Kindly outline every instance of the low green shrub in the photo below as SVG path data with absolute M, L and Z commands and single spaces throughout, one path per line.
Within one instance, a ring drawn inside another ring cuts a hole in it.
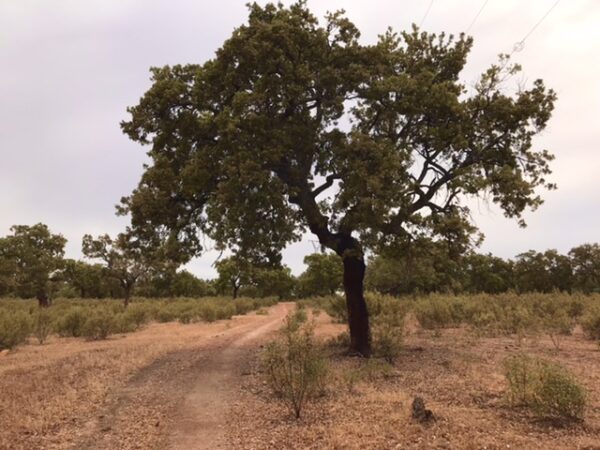
M 567 336 L 572 334 L 573 326 L 574 326 L 573 319 L 569 316 L 567 311 L 563 310 L 557 310 L 550 314 L 546 315 L 541 318 L 541 325 L 546 334 L 548 334 L 556 350 L 560 350 L 560 346 L 562 341 L 562 337 Z
M 83 307 L 75 306 L 65 311 L 63 316 L 59 317 L 55 324 L 56 330 L 59 335 L 63 337 L 81 337 L 83 328 L 89 314 Z
M 33 318 L 33 332 L 38 341 L 40 345 L 45 342 L 52 331 L 54 327 L 53 319 L 49 311 L 45 309 L 40 309 L 34 313 Z
M 236 308 L 234 304 L 226 304 L 216 308 L 216 316 L 217 320 L 220 320 L 229 319 L 236 314 Z
M 515 336 L 519 345 L 523 338 L 528 335 L 536 334 L 539 328 L 539 317 L 534 314 L 526 305 L 520 304 L 512 304 L 504 309 L 499 325 L 502 332 L 508 335 L 515 335 Z
M 396 326 L 388 321 L 381 321 L 374 324 L 372 331 L 372 346 L 373 356 L 382 358 L 391 364 L 395 362 L 402 348 L 403 338 L 403 331 L 402 327 Z
M 586 405 L 586 393 L 584 389 L 577 381 L 572 374 L 562 367 L 555 364 L 547 363 L 542 363 L 540 369 L 540 381 L 535 392 L 532 406 L 535 413 L 539 416 L 553 419 L 573 421 L 582 421 Z
M 508 384 L 508 391 L 507 396 L 510 403 L 515 406 L 525 406 L 530 408 L 538 417 L 566 421 L 582 421 L 586 404 L 586 394 L 584 389 L 566 369 L 556 364 L 542 360 L 521 353 L 509 357 L 504 361 L 505 373 Z
M 200 308 L 199 313 L 199 317 L 203 320 L 207 322 L 213 322 L 217 320 L 217 314 L 216 309 L 214 306 L 210 305 L 202 305 Z
M 404 320 L 407 310 L 398 299 L 391 298 L 394 303 L 386 308 L 379 310 L 377 314 L 373 315 L 371 320 L 372 326 L 372 332 L 371 336 L 373 356 L 382 358 L 391 364 L 395 362 L 402 348 L 404 332 Z M 385 298 L 378 300 L 385 303 Z
M 440 297 L 428 297 L 418 301 L 414 308 L 415 315 L 420 324 L 424 329 L 433 330 L 439 333 L 439 330 L 453 326 L 454 322 L 449 304 L 449 302 Z
M 586 315 L 582 318 L 581 325 L 583 330 L 588 338 L 596 340 L 600 340 L 600 307 L 591 308 Z
M 122 319 L 125 323 L 130 324 L 134 327 L 134 331 L 135 330 L 139 329 L 149 321 L 152 315 L 151 310 L 144 304 L 138 303 L 134 303 L 129 306 L 122 314 Z
M 282 339 L 268 344 L 265 349 L 262 361 L 263 370 L 266 375 L 266 380 L 273 391 L 291 410 L 297 419 L 300 415 L 306 403 L 324 392 L 328 371 L 328 365 L 322 348 L 314 339 L 314 324 L 303 322 L 298 319 L 297 312 L 288 317 L 281 331 Z
M 155 314 L 155 320 L 161 323 L 171 322 L 177 320 L 178 314 L 174 307 L 170 305 L 162 305 L 158 309 Z
M 11 349 L 20 344 L 26 341 L 27 338 L 31 331 L 32 326 L 30 317 L 25 311 L 7 311 L 0 308 L 0 350 Z
M 347 323 L 347 307 L 345 298 L 340 296 L 330 296 L 332 297 L 327 297 L 327 301 L 323 308 L 327 313 L 330 316 L 338 323 Z
M 97 310 L 85 320 L 81 329 L 81 335 L 89 340 L 103 340 L 108 338 L 108 336 L 114 332 L 116 327 L 115 316 L 105 310 Z

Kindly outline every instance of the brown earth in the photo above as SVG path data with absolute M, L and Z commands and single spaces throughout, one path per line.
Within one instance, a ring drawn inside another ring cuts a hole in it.
M 289 302 L 270 307 L 267 315 L 252 314 L 210 324 L 152 324 L 141 331 L 100 342 L 88 342 L 78 339 L 53 338 L 47 345 L 26 345 L 0 357 L 0 449 L 263 449 L 431 449 L 436 448 L 479 449 L 600 449 L 600 353 L 596 344 L 578 334 L 565 338 L 558 353 L 547 338 L 526 339 L 519 348 L 512 338 L 476 338 L 463 329 L 445 330 L 440 338 L 413 326 L 397 363 L 392 368 L 374 365 L 367 376 L 351 383 L 345 375 L 365 364 L 358 359 L 335 354 L 332 363 L 333 374 L 327 394 L 308 406 L 300 420 L 293 419 L 286 407 L 274 398 L 263 381 L 258 363 L 261 344 L 273 338 L 285 315 L 295 307 Z M 508 408 L 503 395 L 505 389 L 501 362 L 506 355 L 521 350 L 565 364 L 587 388 L 589 405 L 584 423 L 566 427 L 537 421 L 527 411 Z M 413 397 L 421 395 L 437 420 L 424 426 L 410 418 Z M 345 328 L 322 314 L 317 317 L 317 334 L 324 339 L 338 335 Z
M 350 450 L 381 449 L 561 449 L 600 450 L 600 349 L 596 342 L 586 340 L 578 329 L 573 336 L 563 338 L 560 351 L 555 351 L 549 337 L 528 338 L 518 344 L 515 337 L 477 338 L 465 329 L 445 329 L 438 338 L 414 324 L 405 339 L 404 347 L 393 367 L 372 360 L 361 380 L 349 384 L 347 374 L 361 367 L 365 370 L 364 361 L 343 356 L 341 351 L 333 356 L 331 385 L 328 394 L 307 407 L 300 420 L 295 420 L 285 406 L 276 401 L 263 383 L 258 366 L 254 366 L 253 373 L 238 390 L 238 402 L 242 405 L 237 414 L 230 416 L 229 439 L 231 449 L 346 449 Z M 507 355 L 521 351 L 562 364 L 572 371 L 588 391 L 588 406 L 584 423 L 579 424 L 561 424 L 539 421 L 526 410 L 511 408 L 506 401 L 502 361 Z M 433 423 L 422 424 L 412 418 L 412 402 L 416 396 L 422 397 L 435 416 Z M 335 336 L 345 329 L 344 325 L 331 324 L 329 319 L 321 314 L 316 333 L 326 339 Z
M 53 338 L 46 345 L 24 345 L 0 359 L 0 449 L 22 450 L 43 449 L 198 449 L 219 448 L 224 436 L 223 424 L 231 391 L 249 354 L 246 348 L 258 346 L 268 333 L 278 328 L 286 315 L 294 308 L 294 303 L 281 303 L 268 309 L 267 315 L 253 313 L 220 322 L 183 325 L 178 323 L 152 324 L 141 331 L 99 342 L 89 342 L 79 339 Z

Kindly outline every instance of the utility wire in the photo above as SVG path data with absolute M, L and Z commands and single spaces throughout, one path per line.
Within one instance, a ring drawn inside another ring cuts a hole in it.
M 425 13 L 419 24 L 419 28 L 421 28 L 430 11 L 432 6 L 434 2 L 434 0 L 431 0 Z
M 535 30 L 546 18 L 551 12 L 558 4 L 561 0 L 556 0 L 554 3 L 534 26 L 526 33 L 522 39 L 514 44 L 512 52 L 509 54 L 511 55 L 517 52 L 519 52 L 524 49 L 525 42 L 529 37 Z
M 489 1 L 490 0 L 485 0 L 484 2 L 475 16 L 472 20 L 470 24 L 467 28 L 465 32 L 467 34 L 476 22 L 483 10 L 486 6 Z

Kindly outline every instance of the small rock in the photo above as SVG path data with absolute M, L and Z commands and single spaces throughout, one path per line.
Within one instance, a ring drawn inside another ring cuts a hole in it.
M 436 420 L 431 410 L 426 409 L 424 399 L 418 396 L 414 398 L 412 405 L 412 418 L 421 423 L 427 423 Z

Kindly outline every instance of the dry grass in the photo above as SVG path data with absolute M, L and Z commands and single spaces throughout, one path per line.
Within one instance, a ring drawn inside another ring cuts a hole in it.
M 463 329 L 446 329 L 438 339 L 411 321 L 401 355 L 392 369 L 371 371 L 349 389 L 342 376 L 362 363 L 359 359 L 344 357 L 341 351 L 333 355 L 334 381 L 326 396 L 309 405 L 300 421 L 293 419 L 286 408 L 272 397 L 258 370 L 259 347 L 247 352 L 232 378 L 234 395 L 227 421 L 228 449 L 388 449 L 392 448 L 527 449 L 599 449 L 600 441 L 600 353 L 596 343 L 585 339 L 579 330 L 565 338 L 560 352 L 556 352 L 549 338 L 526 339 L 518 349 L 513 337 L 477 338 Z M 32 343 L 0 357 L 0 449 L 137 449 L 165 448 L 178 416 L 168 414 L 180 408 L 198 368 L 217 360 L 229 341 L 227 336 L 242 336 L 267 317 L 252 314 L 226 321 L 185 325 L 177 323 L 153 324 L 136 333 L 115 336 L 106 341 L 90 342 L 75 338 L 52 338 L 42 346 Z M 527 411 L 508 408 L 503 396 L 505 388 L 501 362 L 507 355 L 520 350 L 558 362 L 571 370 L 589 391 L 589 405 L 583 425 L 561 428 L 537 421 Z M 413 421 L 410 415 L 411 401 L 419 394 L 438 419 L 425 427 Z M 325 313 L 316 316 L 318 335 L 324 339 L 339 334 L 345 326 L 332 323 Z
M 138 332 L 126 335 L 118 335 L 106 341 L 98 342 L 89 342 L 76 338 L 51 338 L 48 343 L 41 346 L 36 344 L 21 346 L 6 356 L 0 356 L 0 439 L 0 449 L 21 450 L 70 448 L 102 412 L 108 401 L 110 395 L 126 384 L 137 372 L 162 356 L 184 349 L 192 349 L 203 344 L 206 340 L 227 330 L 231 325 L 231 320 L 205 324 L 182 325 L 178 323 L 152 324 Z M 236 323 L 242 323 L 252 316 L 235 317 Z
M 302 420 L 296 421 L 271 395 L 262 382 L 256 367 L 239 392 L 239 402 L 232 411 L 229 429 L 232 448 L 313 449 L 425 449 L 441 448 L 478 449 L 600 449 L 600 354 L 596 343 L 587 340 L 577 331 L 573 337 L 565 337 L 563 350 L 556 352 L 550 339 L 526 340 L 520 349 L 516 347 L 514 338 L 475 338 L 463 329 L 448 329 L 438 338 L 412 325 L 413 331 L 406 337 L 404 350 L 393 367 L 362 379 L 351 391 L 343 382 L 343 374 L 357 366 L 361 361 L 339 355 L 334 357 L 334 366 L 338 374 L 327 396 L 308 407 Z M 538 421 L 526 411 L 509 409 L 504 397 L 505 386 L 501 361 L 509 354 L 521 350 L 558 362 L 570 369 L 587 388 L 589 395 L 589 405 L 584 424 L 562 428 Z M 411 404 L 414 396 L 422 396 L 438 420 L 424 427 L 411 419 Z M 344 326 L 327 323 L 322 316 L 317 332 L 326 338 L 344 330 Z

